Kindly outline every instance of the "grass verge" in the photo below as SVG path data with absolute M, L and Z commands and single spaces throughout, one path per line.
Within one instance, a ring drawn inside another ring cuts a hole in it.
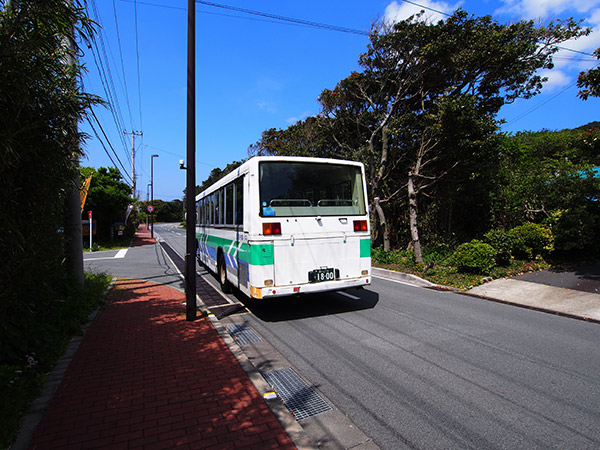
M 487 274 L 462 273 L 452 263 L 451 252 L 447 251 L 434 250 L 424 251 L 424 264 L 415 264 L 412 252 L 401 250 L 385 252 L 379 249 L 374 249 L 372 262 L 373 266 L 395 271 L 412 274 L 436 284 L 466 290 L 479 285 L 491 279 L 495 279 L 514 276 L 525 273 L 551 268 L 550 264 L 542 258 L 531 261 L 512 260 L 508 266 L 496 266 Z
M 131 236 L 126 237 L 120 237 L 110 241 L 105 240 L 95 241 L 92 242 L 92 252 L 108 250 L 113 250 L 127 248 L 130 246 L 131 240 Z M 89 241 L 83 241 L 83 251 L 86 253 L 90 252 Z
M 66 297 L 62 300 L 57 300 L 53 313 L 44 318 L 44 323 L 37 324 L 44 332 L 39 332 L 43 339 L 39 339 L 39 351 L 28 351 L 20 363 L 0 364 L 0 434 L 0 448 L 7 448 L 15 439 L 20 428 L 22 418 L 27 412 L 30 403 L 38 396 L 47 376 L 52 370 L 57 360 L 64 352 L 71 337 L 81 332 L 81 326 L 86 323 L 90 313 L 104 302 L 104 293 L 110 281 L 110 277 L 102 274 L 92 274 L 86 273 L 84 288 L 78 288 L 72 287 Z M 39 330 L 26 330 L 23 332 L 34 333 Z
M 518 261 L 507 267 L 498 267 L 492 270 L 489 275 L 467 274 L 458 272 L 457 267 L 447 266 L 434 266 L 434 268 L 426 271 L 420 271 L 414 267 L 407 266 L 400 264 L 383 264 L 373 263 L 373 267 L 378 267 L 399 272 L 408 273 L 415 275 L 439 285 L 452 287 L 464 290 L 480 285 L 489 280 L 514 276 L 530 272 L 551 268 L 550 264 L 543 261 Z

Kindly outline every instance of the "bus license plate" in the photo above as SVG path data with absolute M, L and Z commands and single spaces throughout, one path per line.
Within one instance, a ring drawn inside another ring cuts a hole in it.
M 316 282 L 331 281 L 335 279 L 335 275 L 334 270 L 333 268 L 329 268 L 325 269 L 319 269 L 313 270 L 313 281 Z

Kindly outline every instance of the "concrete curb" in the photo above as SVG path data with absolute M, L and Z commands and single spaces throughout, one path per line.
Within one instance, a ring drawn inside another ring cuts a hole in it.
M 272 389 L 260 373 L 248 358 L 244 352 L 229 334 L 219 320 L 214 314 L 209 314 L 208 318 L 215 329 L 247 375 L 254 386 L 261 395 L 272 391 Z M 311 450 L 317 448 L 312 443 L 311 439 L 284 404 L 278 396 L 277 398 L 265 401 L 290 438 L 299 450 Z
M 453 289 L 448 287 L 438 285 L 429 281 L 423 279 L 415 275 L 390 270 L 376 267 L 372 267 L 372 275 L 379 277 L 407 283 L 413 285 L 421 287 L 440 289 L 447 290 Z

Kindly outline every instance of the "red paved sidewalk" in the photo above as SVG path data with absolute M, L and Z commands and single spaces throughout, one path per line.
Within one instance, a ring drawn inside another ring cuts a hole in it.
M 151 232 L 149 228 L 145 224 L 141 224 L 135 234 L 130 247 L 137 247 L 150 244 L 154 244 L 156 241 L 156 239 L 151 237 Z
M 210 448 L 219 449 L 243 449 L 296 448 L 261 396 L 208 320 L 203 318 L 191 323 L 185 320 L 184 295 L 172 288 L 141 281 L 121 279 L 117 281 L 108 298 L 107 305 L 98 314 L 89 328 L 54 397 L 32 437 L 30 449 L 84 449 L 99 448 L 122 449 Z

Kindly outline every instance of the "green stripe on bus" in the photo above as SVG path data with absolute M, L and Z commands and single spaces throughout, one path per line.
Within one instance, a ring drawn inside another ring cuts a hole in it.
M 361 239 L 360 242 L 360 257 L 371 257 L 371 243 L 370 239 Z
M 252 245 L 210 235 L 198 234 L 197 237 L 200 242 L 204 242 L 208 246 L 215 249 L 219 247 L 223 248 L 225 252 L 232 256 L 234 255 L 236 247 L 238 251 L 238 259 L 252 265 L 274 265 L 274 253 L 273 244 L 258 244 Z
M 274 265 L 274 248 L 273 244 L 258 244 L 250 245 L 243 243 L 240 247 L 238 255 L 239 259 L 252 265 Z

